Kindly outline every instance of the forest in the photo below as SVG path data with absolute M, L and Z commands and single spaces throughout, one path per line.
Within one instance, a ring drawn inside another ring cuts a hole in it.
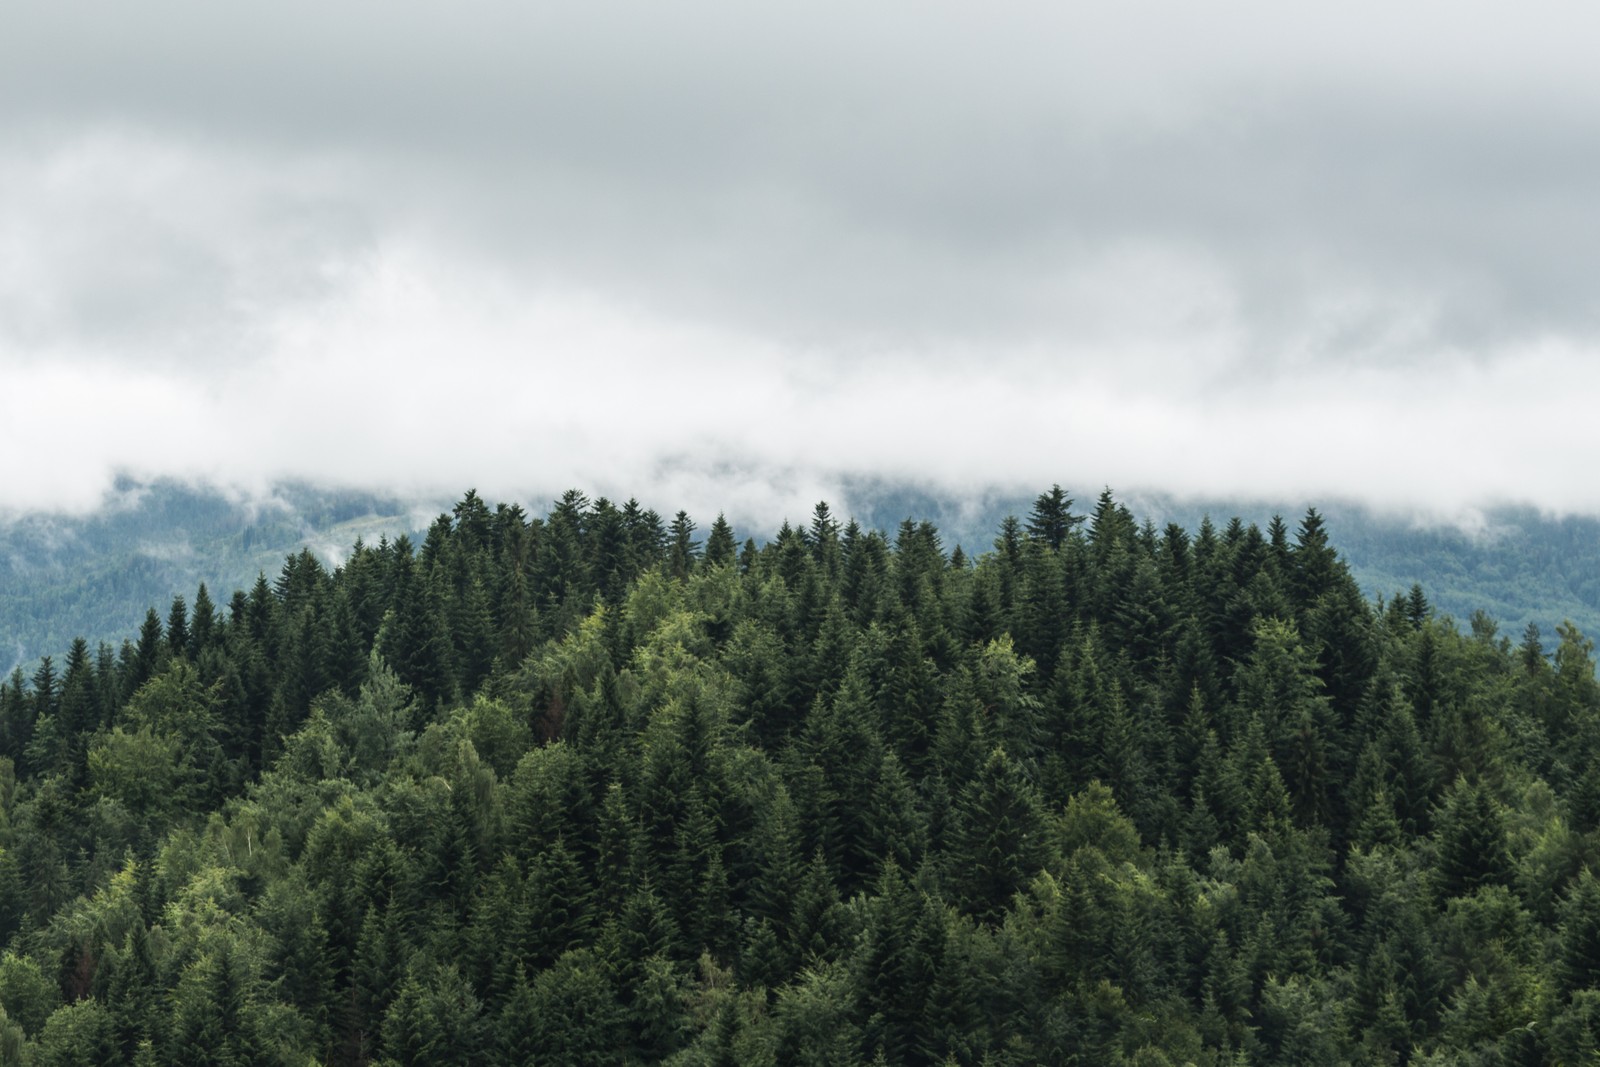
M 837 518 L 826 505 L 758 543 L 729 527 L 568 492 L 542 517 L 468 493 L 420 537 L 361 543 L 333 570 L 304 550 L 244 591 L 207 590 L 149 609 L 136 641 L 93 647 L 81 639 L 0 688 L 0 1064 L 113 1064 L 1205 1065 L 1593 1063 L 1600 1040 L 1600 702 L 1592 643 L 1573 625 L 1504 637 L 1481 611 L 1462 624 L 1434 610 L 1423 588 L 1365 599 L 1315 509 L 1297 522 L 1154 527 L 1105 492 L 1087 509 L 1053 486 L 978 555 L 947 548 L 934 524 L 907 520 L 891 534 Z

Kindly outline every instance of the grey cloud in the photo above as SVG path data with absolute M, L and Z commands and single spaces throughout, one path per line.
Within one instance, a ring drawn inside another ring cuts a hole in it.
M 361 251 L 372 236 L 344 181 L 310 167 L 251 154 L 207 151 L 125 130 L 99 130 L 57 138 L 35 134 L 0 156 L 0 220 L 14 253 L 0 258 L 0 333 L 21 349 L 46 353 L 74 340 L 103 346 L 126 359 L 216 360 L 249 348 L 251 321 L 286 304 L 315 300 L 328 290 L 319 268 Z
M 1336 19 L 1251 5 L 1129 5 L 1121 17 L 1005 4 L 981 18 L 938 6 L 853 10 L 822 4 L 787 16 L 726 5 L 597 5 L 580 12 L 483 2 L 456 7 L 287 4 L 273 9 L 173 3 L 101 11 L 95 21 L 64 7 L 19 22 L 0 93 L 22 117 L 82 121 L 111 117 L 305 153 L 354 151 L 366 163 L 352 200 L 451 230 L 551 272 L 585 271 L 599 284 L 799 333 L 1071 330 L 1031 293 L 1039 276 L 1089 270 L 1126 240 L 1154 240 L 1216 251 L 1255 321 L 1289 320 L 1258 343 L 1281 348 L 1310 301 L 1331 286 L 1395 293 L 1406 304 L 1434 301 L 1441 339 L 1470 338 L 1505 323 L 1588 329 L 1593 307 L 1571 280 L 1595 266 L 1585 194 L 1594 177 L 1594 79 L 1574 62 L 1561 8 L 1536 9 L 1503 31 L 1433 4 L 1408 16 L 1352 7 Z
M 267 484 L 279 476 L 314 476 L 452 491 L 462 485 L 586 484 L 622 493 L 628 478 L 661 480 L 699 498 L 733 482 L 751 512 L 865 477 L 930 478 L 968 491 L 1065 479 L 1201 491 L 1327 489 L 1391 501 L 1507 496 L 1592 503 L 1572 462 L 1525 473 L 1535 437 L 1581 412 L 1518 386 L 1518 373 L 1559 376 L 1583 389 L 1597 335 L 1600 216 L 1589 204 L 1600 166 L 1600 94 L 1581 8 L 1550 2 L 1502 17 L 1490 6 L 1130 3 L 1109 7 L 810 4 L 787 12 L 710 1 L 680 4 L 216 4 L 159 0 L 144 5 L 34 4 L 9 19 L 0 54 L 0 361 L 26 367 L 35 388 L 116 389 L 120 404 L 92 398 L 59 477 L 19 476 L 0 488 L 4 505 L 64 494 L 82 503 L 117 469 Z M 1494 412 L 1511 457 L 1438 473 L 1397 471 L 1378 444 L 1427 397 L 1412 446 L 1424 450 Z M 130 400 L 185 414 L 209 447 L 185 450 L 127 410 Z M 487 408 L 464 436 L 449 429 L 473 403 Z M 43 430 L 21 409 L 0 435 Z M 300 403 L 303 425 L 273 420 Z

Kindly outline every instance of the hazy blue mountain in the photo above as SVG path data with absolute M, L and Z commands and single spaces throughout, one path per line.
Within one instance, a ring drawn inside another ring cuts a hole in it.
M 278 486 L 269 502 L 239 501 L 215 491 L 165 481 L 147 485 L 121 482 L 100 510 L 88 516 L 31 514 L 0 521 L 0 665 L 28 664 L 41 655 L 60 655 L 76 635 L 116 644 L 134 635 L 148 608 L 154 605 L 163 617 L 175 595 L 191 600 L 200 581 L 206 582 L 216 603 L 223 606 L 235 588 L 247 588 L 262 571 L 274 578 L 287 555 L 309 546 L 327 563 L 338 563 L 358 536 L 371 540 L 425 527 L 434 512 L 374 494 L 334 493 L 297 485 Z

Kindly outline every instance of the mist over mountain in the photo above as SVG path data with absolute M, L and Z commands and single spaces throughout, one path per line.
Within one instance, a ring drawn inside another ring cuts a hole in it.
M 260 573 L 275 576 L 287 555 L 308 547 L 329 565 L 340 563 L 357 537 L 373 541 L 422 528 L 435 511 L 380 495 L 320 490 L 303 484 L 278 485 L 265 497 L 247 498 L 167 480 L 142 485 L 124 478 L 97 509 L 85 515 L 32 512 L 0 519 L 0 659 L 14 666 L 62 651 L 75 636 L 116 644 L 135 635 L 146 610 L 180 595 L 191 599 L 202 581 L 223 601 L 236 588 L 248 588 Z

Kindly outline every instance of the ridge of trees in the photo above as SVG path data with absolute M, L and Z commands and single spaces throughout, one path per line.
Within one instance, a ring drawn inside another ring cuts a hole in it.
M 892 536 L 837 519 L 825 504 L 759 547 L 730 528 L 568 492 L 541 518 L 467 494 L 421 538 L 360 544 L 332 571 L 306 551 L 219 603 L 205 587 L 147 615 L 137 641 L 91 649 L 83 640 L 0 687 L 0 1062 L 42 1063 L 1417 1064 L 1579 1062 L 1600 1044 L 1600 695 L 1591 643 L 1571 625 L 1511 642 L 1481 613 L 1465 631 L 1434 613 L 1422 588 L 1373 604 L 1363 599 L 1314 509 L 1297 523 L 1154 528 L 1104 492 L 1085 513 L 1054 486 L 975 558 L 909 519 Z

